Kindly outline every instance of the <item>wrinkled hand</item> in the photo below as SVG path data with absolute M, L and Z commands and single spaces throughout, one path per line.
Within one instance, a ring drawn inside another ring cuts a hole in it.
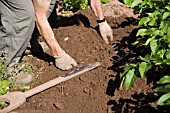
M 68 70 L 72 68 L 73 66 L 77 66 L 77 64 L 74 59 L 64 52 L 65 53 L 61 56 L 54 56 L 55 60 L 55 66 L 62 70 Z
M 103 39 L 106 43 L 106 44 L 110 44 L 109 43 L 108 39 L 109 37 L 111 42 L 113 39 L 113 35 L 111 27 L 110 27 L 106 21 L 105 21 L 101 23 L 99 23 L 99 30 Z

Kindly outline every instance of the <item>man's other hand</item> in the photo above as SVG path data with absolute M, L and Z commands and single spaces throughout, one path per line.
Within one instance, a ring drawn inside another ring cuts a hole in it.
M 99 24 L 99 30 L 103 39 L 106 43 L 107 44 L 109 44 L 109 41 L 108 39 L 109 37 L 111 42 L 113 39 L 113 35 L 111 27 L 109 26 L 106 20 L 104 22 L 100 23 Z

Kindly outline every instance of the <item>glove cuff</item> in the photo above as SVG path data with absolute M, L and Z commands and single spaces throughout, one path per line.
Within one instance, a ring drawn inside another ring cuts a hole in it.
M 106 21 L 106 20 L 105 16 L 102 20 L 97 20 L 99 19 L 95 20 L 98 22 L 96 23 L 101 23 Z
M 64 50 L 64 53 L 60 56 L 52 56 L 56 59 L 61 58 L 62 57 L 66 54 Z

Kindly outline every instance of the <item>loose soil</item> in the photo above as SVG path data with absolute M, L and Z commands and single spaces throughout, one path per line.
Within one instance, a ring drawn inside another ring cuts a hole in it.
M 157 95 L 153 92 L 152 87 L 153 87 L 152 82 L 149 82 L 145 79 L 137 79 L 137 80 L 130 91 L 126 91 L 124 86 L 122 90 L 118 90 L 119 86 L 119 77 L 125 63 L 130 58 L 132 62 L 134 56 L 128 53 L 134 49 L 131 43 L 135 42 L 136 39 L 135 34 L 137 30 L 137 19 L 133 18 L 134 15 L 128 7 L 124 5 L 116 5 L 112 2 L 104 6 L 104 10 L 106 15 L 106 19 L 113 30 L 114 39 L 108 46 L 104 43 L 98 31 L 98 28 L 95 17 L 91 9 L 87 9 L 78 11 L 74 16 L 67 18 L 63 18 L 62 20 L 58 20 L 54 17 L 50 22 L 54 32 L 57 40 L 64 50 L 78 62 L 78 66 L 70 70 L 66 71 L 62 71 L 56 68 L 53 64 L 53 59 L 51 56 L 50 50 L 43 54 L 36 54 L 32 57 L 28 57 L 28 62 L 34 66 L 35 72 L 35 78 L 33 82 L 29 84 L 32 88 L 57 77 L 63 75 L 89 63 L 93 63 L 97 61 L 102 63 L 102 66 L 80 75 L 67 81 L 53 87 L 31 97 L 27 98 L 26 102 L 14 111 L 19 111 L 23 113 L 26 111 L 32 113 L 37 113 L 29 110 L 36 110 L 41 113 L 164 113 L 169 111 L 161 107 L 156 107 L 156 103 Z M 109 7 L 110 12 L 105 9 Z M 120 9 L 124 9 L 123 11 Z M 130 12 L 129 14 L 126 12 Z

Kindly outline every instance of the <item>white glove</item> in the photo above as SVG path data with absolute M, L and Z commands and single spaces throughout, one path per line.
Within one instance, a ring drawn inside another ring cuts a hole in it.
M 77 66 L 77 64 L 74 59 L 64 52 L 62 56 L 54 56 L 55 60 L 55 66 L 62 70 L 68 70 L 72 68 L 73 66 Z
M 111 42 L 113 39 L 113 35 L 111 27 L 109 26 L 106 20 L 103 22 L 99 23 L 99 30 L 103 39 L 106 43 L 107 44 L 109 44 L 108 38 L 109 36 Z

